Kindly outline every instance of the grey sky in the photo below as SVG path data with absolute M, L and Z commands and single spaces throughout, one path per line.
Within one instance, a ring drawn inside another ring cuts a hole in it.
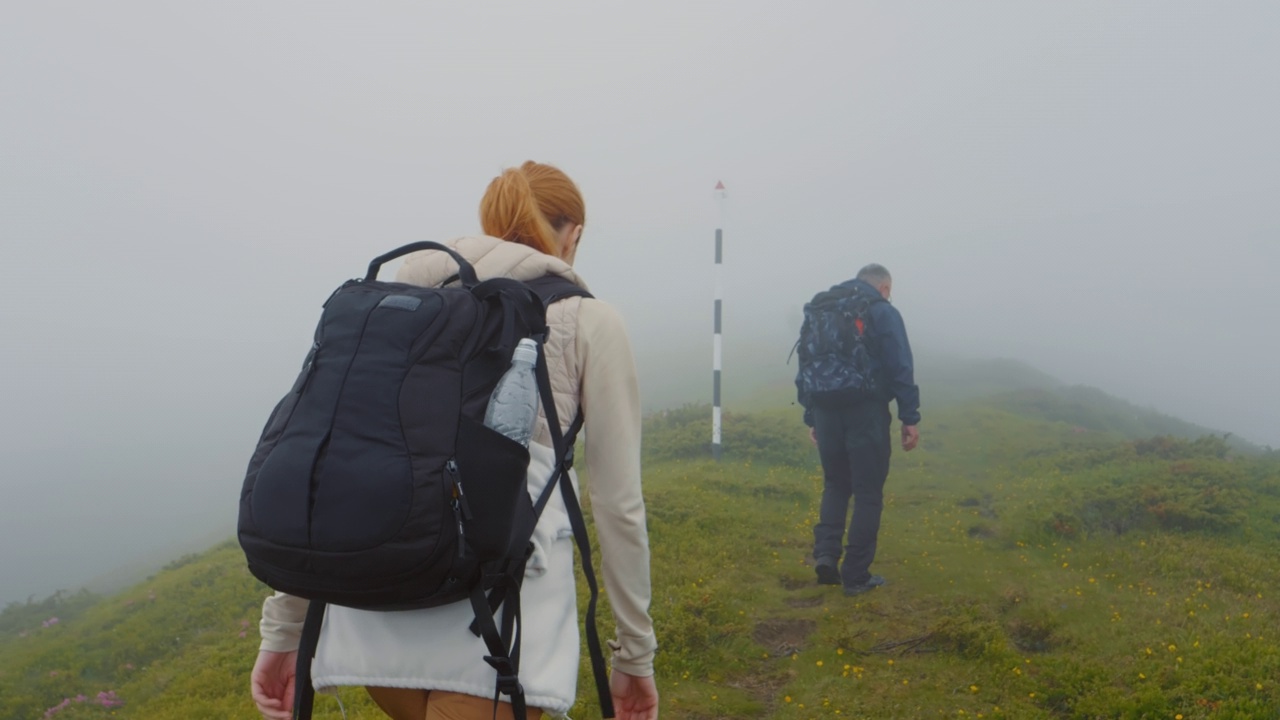
M 646 387 L 663 384 L 662 356 L 710 361 L 712 185 L 729 186 L 726 231 L 726 383 L 752 362 L 786 380 L 785 357 L 803 300 L 872 260 L 889 266 L 914 345 L 926 351 L 1021 358 L 1067 381 L 1097 385 L 1121 397 L 1264 443 L 1280 445 L 1272 276 L 1280 258 L 1279 6 L 1269 2 L 565 3 L 477 4 L 273 2 L 9 3 L 0 22 L 0 453 L 0 602 L 75 583 L 137 552 L 232 518 L 243 467 L 264 417 L 297 368 L 325 294 L 380 252 L 413 239 L 441 239 L 477 231 L 476 201 L 498 170 L 530 158 L 562 165 L 584 188 L 589 217 L 578 269 L 628 319 Z M 928 378 L 921 378 L 927 431 Z

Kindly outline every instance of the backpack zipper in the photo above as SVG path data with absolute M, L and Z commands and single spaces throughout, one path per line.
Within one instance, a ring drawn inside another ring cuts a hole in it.
M 315 340 L 311 349 L 308 360 L 299 379 L 295 384 L 295 394 L 301 394 L 305 389 L 315 372 L 315 366 L 319 350 L 321 349 L 322 343 L 320 340 Z
M 451 458 L 446 462 L 445 468 L 452 480 L 452 486 L 451 490 L 452 496 L 450 505 L 454 515 L 457 527 L 459 539 L 458 548 L 458 557 L 465 557 L 465 533 L 464 520 L 471 520 L 473 516 L 469 508 L 463 488 L 457 464 L 455 459 Z
M 325 309 L 333 298 L 342 291 L 355 285 L 362 284 L 365 280 L 362 278 L 355 278 L 345 282 L 333 291 L 326 299 L 322 305 L 322 309 Z

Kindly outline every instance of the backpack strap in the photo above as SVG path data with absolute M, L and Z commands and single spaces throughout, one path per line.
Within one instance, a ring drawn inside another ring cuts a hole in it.
M 473 588 L 470 598 L 476 618 L 474 626 L 489 652 L 484 659 L 497 673 L 494 701 L 496 715 L 496 705 L 501 694 L 509 695 L 514 716 L 518 718 L 527 714 L 523 688 L 518 678 L 519 645 L 503 638 L 496 623 L 482 584 L 478 584 Z M 518 590 L 506 598 L 504 614 L 513 618 L 518 611 Z M 496 587 L 492 593 L 500 591 Z
M 596 624 L 596 608 L 599 592 L 591 561 L 590 543 L 581 509 L 569 475 L 574 459 L 574 443 L 583 423 L 581 412 L 577 414 L 566 432 L 562 432 L 555 404 L 544 347 L 546 335 L 536 337 L 539 349 L 535 372 L 540 399 L 547 421 L 555 458 L 552 474 L 534 504 L 534 518 L 540 518 L 556 486 L 560 485 L 591 595 L 585 625 L 593 673 L 604 719 L 615 717 L 604 658 Z M 527 707 L 522 686 L 518 679 L 521 632 L 515 628 L 520 622 L 519 594 L 524 568 L 524 560 L 511 566 L 486 597 L 482 584 L 472 591 L 471 601 L 476 618 L 471 627 L 472 632 L 482 637 L 490 654 L 484 658 L 497 672 L 495 704 L 503 693 L 509 696 L 515 717 L 523 717 Z M 566 297 L 592 297 L 585 289 L 560 276 L 547 276 L 528 283 L 546 306 Z M 500 606 L 503 613 L 500 629 L 494 617 Z
M 544 276 L 525 282 L 542 299 L 544 306 L 548 307 L 556 301 L 570 297 L 575 297 L 593 298 L 594 296 L 588 291 L 567 278 L 553 274 Z
M 524 717 L 527 707 L 523 689 L 518 676 L 522 630 L 516 630 L 520 620 L 520 592 L 525 566 L 531 550 L 530 538 L 521 538 L 527 548 L 523 557 L 508 564 L 492 575 L 493 583 L 479 582 L 471 591 L 470 600 L 475 617 L 470 627 L 471 632 L 481 637 L 489 653 L 483 659 L 496 671 L 495 706 L 503 694 L 509 697 L 514 717 Z M 539 348 L 535 371 L 540 400 L 550 429 L 555 457 L 553 473 L 533 506 L 535 520 L 528 530 L 531 534 L 553 489 L 562 477 L 565 439 L 560 429 L 552 395 L 544 350 L 545 334 L 534 336 Z M 495 618 L 500 608 L 502 612 L 501 628 Z
M 302 630 L 296 661 L 293 720 L 311 720 L 315 693 L 311 676 L 311 666 L 316 653 L 321 627 L 327 604 L 322 601 L 311 600 L 309 604 Z
M 611 718 L 615 716 L 609 685 L 608 676 L 596 622 L 596 609 L 598 597 L 598 584 L 592 567 L 591 546 L 584 517 L 572 483 L 566 478 L 560 485 L 578 549 L 585 579 L 590 591 L 590 596 L 585 623 L 589 654 L 603 718 Z
M 561 437 L 558 424 L 555 420 L 554 402 L 544 353 L 540 353 L 536 370 L 539 388 L 549 423 L 556 455 L 556 463 L 552 477 L 538 500 L 535 510 L 538 517 L 549 500 L 550 491 L 555 484 L 559 484 L 564 500 L 590 594 L 585 624 L 589 653 L 603 719 L 615 716 L 606 668 L 596 621 L 596 608 L 599 594 L 598 585 L 593 569 L 591 548 L 584 517 L 569 474 L 574 462 L 574 440 L 584 421 L 580 410 L 571 423 L 567 437 Z
M 583 425 L 583 417 L 580 411 L 571 423 L 568 433 L 556 447 L 557 469 L 534 510 L 539 514 L 549 498 L 550 486 L 558 481 L 570 521 L 590 595 L 585 622 L 588 649 L 603 718 L 613 718 L 615 714 L 609 687 L 608 675 L 596 621 L 596 610 L 599 592 L 597 579 L 594 573 L 590 541 L 580 503 L 569 475 L 574 459 L 574 446 L 577 434 Z M 548 275 L 528 282 L 548 307 L 556 301 L 569 297 L 594 298 L 591 293 L 562 276 Z M 542 398 L 544 406 L 555 406 L 548 375 Z M 538 368 L 540 392 L 547 370 L 541 356 Z M 554 444 L 558 434 L 558 426 L 553 423 L 552 434 Z M 554 409 L 546 415 L 550 423 Z

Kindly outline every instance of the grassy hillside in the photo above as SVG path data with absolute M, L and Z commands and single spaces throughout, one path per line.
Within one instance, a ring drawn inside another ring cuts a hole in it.
M 876 567 L 891 584 L 857 599 L 815 584 L 808 557 L 822 480 L 814 452 L 791 407 L 725 417 L 726 458 L 719 465 L 706 459 L 706 407 L 686 407 L 646 420 L 646 488 L 653 553 L 653 613 L 662 645 L 657 668 L 665 718 L 898 718 L 959 717 L 1055 718 L 1255 718 L 1280 716 L 1280 594 L 1272 580 L 1280 570 L 1280 460 L 1235 454 L 1220 438 L 1126 440 L 1132 429 L 1078 417 L 1051 396 L 999 396 L 932 411 L 920 451 L 895 455 Z M 265 589 L 246 573 L 238 548 L 230 542 L 172 565 L 124 593 L 107 597 L 70 595 L 8 607 L 0 617 L 0 718 L 255 718 L 245 687 L 256 648 L 255 617 Z M 359 689 L 340 694 L 350 718 L 378 718 Z M 583 673 L 575 717 L 593 717 L 589 675 Z M 337 701 L 322 698 L 317 717 L 340 718 Z
M 1164 435 L 1192 439 L 1216 433 L 1211 429 L 1170 416 L 1148 408 L 1143 408 L 1111 396 L 1095 388 L 1084 386 L 1058 386 L 1054 387 L 1026 388 L 995 394 L 989 401 L 1021 416 L 1058 421 L 1090 429 L 1112 432 L 1133 439 L 1157 435 Z M 1233 449 L 1252 454 L 1259 454 L 1263 451 L 1261 447 L 1230 434 L 1219 432 Z
M 701 464 L 654 502 L 679 494 L 685 506 L 723 509 L 718 521 L 739 528 L 731 545 L 700 512 L 671 536 L 702 547 L 684 556 L 721 552 L 718 574 L 702 562 L 681 572 L 683 601 L 667 607 L 674 618 L 696 609 L 723 633 L 685 654 L 667 698 L 679 717 L 808 717 L 840 715 L 875 718 L 958 716 L 1053 718 L 1275 717 L 1280 697 L 1273 680 L 1280 667 L 1280 645 L 1271 634 L 1278 607 L 1273 587 L 1280 469 L 1273 463 L 1231 457 L 1221 440 L 1120 442 L 1064 424 L 1029 422 L 994 408 L 943 414 L 922 453 L 896 457 L 877 566 L 892 584 L 855 600 L 814 585 L 807 557 L 820 482 L 814 469 Z M 756 518 L 758 505 L 770 496 L 777 514 Z M 663 511 L 655 510 L 655 534 L 663 528 Z
M 1211 434 L 1224 435 L 1232 449 L 1249 454 L 1263 454 L 1264 448 L 1236 436 L 1189 422 L 1146 407 L 1138 406 L 1093 387 L 1065 384 L 1025 363 L 1006 359 L 973 360 L 946 356 L 926 355 L 916 359 L 917 381 L 921 386 L 926 426 L 936 410 L 975 405 L 997 407 L 1026 419 L 1045 420 L 1065 423 L 1095 431 L 1105 431 L 1131 440 L 1158 435 L 1192 439 Z M 726 409 L 754 412 L 790 406 L 799 417 L 791 373 L 784 376 L 772 372 L 761 376 L 748 393 L 726 394 Z

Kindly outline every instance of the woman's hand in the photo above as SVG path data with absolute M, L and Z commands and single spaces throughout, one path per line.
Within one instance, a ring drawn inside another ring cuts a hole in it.
M 297 651 L 287 652 L 260 651 L 251 675 L 251 695 L 260 713 L 270 720 L 291 720 L 293 707 L 297 657 Z
M 610 688 L 617 720 L 656 720 L 658 716 L 658 694 L 653 676 L 642 677 L 629 675 L 615 669 L 611 673 Z

